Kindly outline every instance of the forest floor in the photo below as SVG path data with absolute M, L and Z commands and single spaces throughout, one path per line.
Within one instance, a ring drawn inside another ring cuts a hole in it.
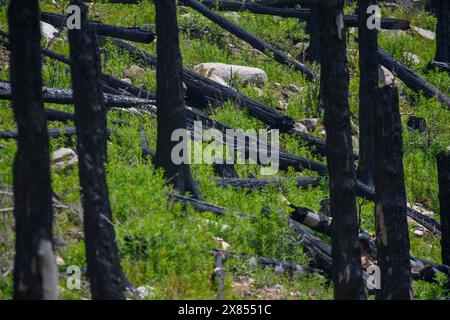
M 145 127 L 150 147 L 156 149 L 156 120 L 147 115 L 137 115 L 117 111 L 108 113 L 109 126 L 114 132 L 108 145 L 108 186 L 123 269 L 134 286 L 146 289 L 145 299 L 215 299 L 217 290 L 210 280 L 214 267 L 214 258 L 210 251 L 229 245 L 228 252 L 265 257 L 307 265 L 309 260 L 279 210 L 290 211 L 283 197 L 293 204 L 320 211 L 320 201 L 329 197 L 327 180 L 317 188 L 297 189 L 293 178 L 299 176 L 316 176 L 314 172 L 297 173 L 293 170 L 277 174 L 289 178 L 281 187 L 269 186 L 262 190 L 248 191 L 215 186 L 213 165 L 192 165 L 193 176 L 198 180 L 205 201 L 231 209 L 253 214 L 252 218 L 242 218 L 231 212 L 220 218 L 210 213 L 199 213 L 191 208 L 184 210 L 181 205 L 168 200 L 166 193 L 172 188 L 165 185 L 162 173 L 148 160 L 142 160 L 140 142 L 140 123 Z M 182 27 L 192 27 L 201 32 L 180 32 L 184 66 L 190 70 L 198 63 L 213 62 L 250 66 L 263 69 L 268 75 L 268 83 L 259 87 L 245 86 L 236 81 L 232 83 L 237 90 L 274 108 L 284 105 L 284 112 L 298 121 L 307 118 L 319 118 L 318 124 L 309 133 L 323 138 L 323 113 L 318 106 L 319 83 L 312 84 L 299 73 L 256 51 L 191 9 L 180 8 L 178 21 Z M 437 171 L 435 158 L 438 152 L 450 145 L 450 111 L 434 99 L 427 99 L 408 89 L 400 80 L 396 79 L 401 95 L 401 110 L 403 123 L 404 161 L 408 201 L 436 213 L 435 219 L 439 220 Z M 82 220 L 77 167 L 62 171 L 52 169 L 52 187 L 63 205 L 55 209 L 54 237 L 60 276 L 60 298 L 65 299 L 86 299 L 90 297 L 86 278 Z M 230 258 L 225 263 L 225 299 L 332 299 L 332 282 L 321 275 L 280 275 L 273 269 L 256 266 L 250 260 Z M 426 65 L 434 57 L 435 43 L 412 31 L 381 31 L 379 37 L 380 46 L 411 67 L 450 96 L 450 78 L 448 74 L 436 71 L 424 72 Z M 298 20 L 247 13 L 220 13 L 296 58 L 302 53 L 302 45 L 289 39 L 306 37 L 304 23 Z M 120 79 L 130 78 L 134 84 L 155 92 L 155 69 L 140 64 L 106 40 L 101 45 L 107 52 L 103 71 Z M 154 6 L 145 1 L 138 5 L 89 4 L 91 18 L 114 25 L 137 26 L 155 23 Z M 0 299 L 12 298 L 12 268 L 14 252 L 14 223 L 12 212 L 0 212 Z M 0 145 L 0 208 L 12 208 L 12 167 L 16 146 L 14 140 L 1 140 Z M 348 38 L 348 60 L 351 77 L 349 100 L 352 114 L 353 133 L 357 138 L 359 72 L 358 68 L 357 29 L 351 29 Z M 235 128 L 246 129 L 267 127 L 237 106 L 227 102 L 224 106 L 204 110 L 209 116 Z M 427 233 L 416 235 L 412 224 L 410 230 L 412 255 L 440 263 L 439 237 Z M 408 8 L 383 8 L 383 15 L 407 19 L 415 26 L 435 31 L 436 19 L 427 12 Z M 70 88 L 70 69 L 66 66 L 45 57 L 43 72 L 45 85 L 49 87 Z M 288 151 L 325 164 L 325 159 L 315 154 L 297 137 L 281 134 L 281 146 Z M 417 299 L 440 299 L 445 295 L 440 285 L 414 281 L 414 292 Z M 374 205 L 359 198 L 357 204 L 363 228 L 374 235 Z M 0 100 L 0 130 L 16 129 L 10 102 Z M 410 114 L 425 118 L 429 127 L 426 135 L 408 131 L 405 123 Z M 82 272 L 82 285 L 80 289 L 68 289 L 68 266 L 78 266 Z M 51 152 L 63 147 L 75 148 L 75 138 L 51 138 Z M 9 79 L 8 52 L 0 47 L 0 79 Z M 42 11 L 63 13 L 67 2 L 41 1 Z M 53 50 L 68 56 L 67 31 L 50 45 Z M 260 176 L 258 165 L 236 165 L 240 177 Z M 0 8 L 0 28 L 7 30 L 6 8 Z M 156 42 L 148 45 L 135 44 L 155 55 Z M 130 74 L 129 69 L 136 64 L 144 69 L 143 73 Z M 48 104 L 53 109 L 72 111 L 74 107 Z M 112 125 L 113 120 L 127 122 L 122 126 Z M 299 88 L 298 93 L 286 89 L 293 85 Z M 48 127 L 62 127 L 61 123 L 51 122 Z M 355 6 L 346 8 L 349 13 L 354 11 Z

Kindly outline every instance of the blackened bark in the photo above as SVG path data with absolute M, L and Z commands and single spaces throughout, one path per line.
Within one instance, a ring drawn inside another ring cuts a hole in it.
M 190 192 L 197 198 L 201 198 L 199 191 L 191 175 L 190 169 L 188 164 L 182 164 L 176 165 L 171 156 L 172 150 L 179 142 L 171 140 L 172 133 L 176 130 L 181 129 L 186 129 L 186 113 L 182 83 L 183 75 L 182 58 L 179 46 L 179 31 L 176 10 L 177 5 L 175 0 L 155 0 L 156 14 L 157 50 L 158 61 L 157 66 L 157 120 L 158 124 L 156 157 L 155 162 L 156 166 L 165 169 L 165 176 L 175 187 L 181 193 Z
M 334 295 L 336 299 L 365 299 L 366 295 L 363 287 L 360 249 L 358 235 L 358 222 L 356 210 L 356 175 L 353 156 L 349 106 L 348 99 L 349 75 L 347 65 L 345 35 L 343 16 L 344 0 L 327 0 L 319 2 L 319 14 L 321 22 L 320 34 L 321 52 L 321 85 L 320 92 L 322 99 L 321 103 L 325 111 L 325 125 L 327 133 L 327 157 L 330 180 L 330 192 L 332 223 L 332 246 Z
M 437 44 L 435 60 L 442 62 L 450 63 L 450 2 L 447 0 L 439 0 L 436 5 L 437 9 L 437 15 L 438 21 L 437 25 L 436 40 Z
M 15 117 L 18 127 L 18 148 L 14 164 L 14 214 L 16 222 L 16 252 L 14 264 L 14 299 L 57 299 L 57 280 L 56 267 L 54 263 L 52 237 L 52 197 L 50 173 L 50 160 L 46 118 L 43 107 L 41 70 L 42 64 L 40 52 L 39 0 L 17 0 L 10 2 L 8 17 L 11 40 L 11 58 L 10 63 L 11 71 L 12 103 Z
M 443 264 L 450 266 L 450 152 L 446 152 L 438 155 L 438 161 L 437 159 L 438 169 L 439 190 L 440 212 L 441 224 L 442 228 L 441 245 L 442 251 L 441 255 Z
M 309 18 L 307 22 L 307 32 L 309 35 L 309 45 L 306 51 L 306 60 L 313 62 L 320 63 L 320 38 L 319 34 L 320 30 L 320 24 L 318 6 L 318 2 L 313 2 L 310 7 L 310 14 Z
M 411 283 L 409 252 L 410 246 L 407 219 L 407 204 L 404 180 L 402 138 L 402 129 L 399 108 L 398 91 L 394 85 L 378 89 L 379 102 L 376 113 L 376 147 L 375 151 L 376 165 L 375 183 L 376 187 L 376 222 L 378 262 L 381 272 L 381 289 L 376 291 L 376 299 L 381 300 L 408 300 L 413 298 Z
M 77 135 L 77 148 L 79 160 L 79 174 L 84 215 L 84 226 L 87 264 L 87 271 L 91 286 L 92 299 L 124 299 L 124 293 L 129 286 L 120 266 L 120 259 L 115 237 L 115 231 L 112 222 L 112 216 L 106 181 L 105 164 L 107 160 L 107 141 L 106 112 L 103 97 L 101 74 L 101 66 L 97 41 L 94 30 L 86 23 L 87 8 L 80 0 L 72 0 L 72 4 L 78 5 L 82 10 L 82 25 L 80 30 L 69 30 L 69 36 L 71 65 Z
M 368 186 L 374 187 L 374 178 L 375 162 L 374 158 L 375 146 L 375 111 L 377 104 L 378 70 L 378 52 L 377 29 L 371 30 L 367 28 L 367 21 L 369 17 L 367 13 L 367 8 L 371 5 L 376 4 L 376 0 L 359 0 L 358 14 L 359 26 L 358 32 L 359 38 L 359 61 L 360 75 L 359 98 L 359 127 L 360 131 L 359 148 L 358 179 Z

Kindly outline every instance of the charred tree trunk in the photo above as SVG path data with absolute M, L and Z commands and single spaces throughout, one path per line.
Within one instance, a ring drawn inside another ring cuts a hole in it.
M 402 140 L 402 129 L 399 109 L 398 92 L 394 85 L 378 89 L 379 102 L 376 114 L 376 124 L 378 129 L 376 133 L 376 147 L 375 151 L 376 165 L 375 183 L 376 187 L 376 220 L 378 263 L 381 270 L 381 289 L 377 291 L 376 296 L 377 300 L 406 300 L 413 299 L 411 280 L 409 253 L 410 248 L 407 219 L 407 205 L 404 178 Z
M 437 27 L 436 40 L 437 44 L 435 60 L 442 62 L 450 63 L 450 2 L 445 0 L 439 0 L 436 5 L 437 9 L 437 16 L 438 20 Z
M 8 17 L 11 40 L 11 58 L 10 62 L 12 91 L 12 103 L 15 117 L 18 127 L 18 147 L 14 165 L 14 214 L 16 222 L 16 252 L 14 264 L 14 299 L 29 299 L 36 300 L 57 298 L 57 272 L 53 254 L 52 231 L 52 193 L 51 188 L 49 147 L 46 118 L 43 107 L 40 45 L 39 4 L 38 0 L 18 0 L 10 2 Z
M 171 157 L 172 151 L 178 143 L 170 140 L 173 132 L 178 129 L 186 129 L 186 114 L 182 83 L 183 75 L 182 58 L 179 46 L 179 31 L 176 13 L 176 0 L 155 0 L 156 12 L 157 50 L 158 61 L 157 66 L 157 120 L 158 124 L 156 157 L 155 162 L 156 166 L 165 169 L 165 176 L 175 187 L 180 193 L 190 192 L 197 198 L 201 197 L 199 192 L 191 175 L 189 165 L 184 163 L 176 165 Z M 187 141 L 187 137 L 183 137 Z
M 374 158 L 375 146 L 375 112 L 377 105 L 378 67 L 378 50 L 377 29 L 370 30 L 367 26 L 367 20 L 369 16 L 366 9 L 372 4 L 376 4 L 376 0 L 360 0 L 358 9 L 359 13 L 359 59 L 360 75 L 359 98 L 359 127 L 360 131 L 359 148 L 358 179 L 365 184 L 374 188 L 374 178 L 375 162 Z
M 103 97 L 101 74 L 101 65 L 97 41 L 94 30 L 86 22 L 87 8 L 80 0 L 72 0 L 72 4 L 80 6 L 82 13 L 82 24 L 80 30 L 69 30 L 70 53 L 77 136 L 77 148 L 79 159 L 79 174 L 82 202 L 84 213 L 84 226 L 87 264 L 87 271 L 91 286 L 92 299 L 125 299 L 124 293 L 130 285 L 121 270 L 119 253 L 115 239 L 115 231 L 112 222 L 112 215 L 106 181 L 105 163 L 107 159 L 107 143 L 106 110 Z
M 313 2 L 310 6 L 310 14 L 309 18 L 307 22 L 307 31 L 309 35 L 309 45 L 306 51 L 306 59 L 311 62 L 320 63 L 320 36 L 319 38 L 320 23 L 318 7 L 318 2 Z
M 332 246 L 334 295 L 336 299 L 365 299 L 366 295 L 363 287 L 360 249 L 358 235 L 359 228 L 356 210 L 356 177 L 352 147 L 350 116 L 348 101 L 349 75 L 347 65 L 343 8 L 344 0 L 328 0 L 319 2 L 319 13 L 321 21 L 320 36 L 321 50 L 321 103 L 325 111 L 325 125 L 327 133 L 327 157 L 330 180 L 331 215 L 333 219 L 332 228 Z
M 442 230 L 441 242 L 442 254 L 442 264 L 450 266 L 450 152 L 441 153 L 438 157 L 438 170 L 439 190 L 440 210 L 440 214 Z

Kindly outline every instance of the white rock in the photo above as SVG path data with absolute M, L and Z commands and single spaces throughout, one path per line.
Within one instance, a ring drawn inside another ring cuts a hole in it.
M 219 243 L 220 243 L 223 251 L 228 251 L 228 250 L 231 246 L 231 245 L 222 239 L 218 237 L 214 237 L 214 240 Z
M 122 80 L 121 78 L 121 81 L 126 83 L 130 85 L 132 85 L 133 84 L 131 79 L 127 78 L 123 78 Z
M 386 68 L 383 66 L 379 66 L 379 81 L 380 85 L 391 85 L 395 83 L 395 78 L 393 74 Z
M 414 235 L 418 237 L 423 237 L 424 235 L 424 229 L 421 227 L 416 227 L 413 232 Z
M 301 89 L 297 86 L 294 84 L 292 84 L 285 88 L 285 90 L 287 90 L 289 92 L 296 93 L 300 93 L 301 91 Z
M 413 53 L 407 52 L 403 52 L 403 57 L 410 62 L 414 64 L 418 64 L 422 61 L 421 60 L 419 56 Z
M 144 286 L 141 286 L 136 289 L 139 293 L 140 297 L 144 299 L 145 298 L 150 298 L 155 296 L 155 291 L 157 290 L 153 287 L 146 285 L 142 285 Z
M 74 150 L 73 150 L 69 148 L 63 148 L 56 150 L 52 155 L 52 160 L 53 168 L 57 171 L 63 171 L 67 169 L 73 168 L 78 162 L 78 159 L 77 155 Z
M 133 78 L 137 76 L 142 75 L 145 71 L 144 69 L 136 65 L 132 65 L 129 69 L 125 71 L 126 76 L 130 78 Z
M 434 41 L 436 38 L 436 33 L 432 31 L 418 27 L 414 26 L 411 26 L 411 28 L 415 31 L 421 36 L 426 39 Z
M 295 131 L 302 133 L 308 133 L 308 130 L 306 126 L 301 123 L 295 123 L 293 129 Z
M 209 77 L 213 75 L 219 76 L 227 82 L 228 82 L 234 77 L 238 78 L 245 84 L 251 83 L 256 84 L 265 84 L 267 81 L 267 74 L 263 70 L 256 68 L 244 66 L 232 65 L 220 63 L 202 63 L 194 66 L 194 71 L 195 71 L 204 76 Z
M 65 262 L 61 257 L 57 256 L 56 255 L 55 260 L 56 264 L 59 266 L 61 266 L 65 264 Z
M 229 19 L 239 20 L 242 17 L 236 12 L 228 12 L 224 14 L 225 17 Z
M 53 25 L 41 21 L 41 32 L 43 36 L 46 40 L 48 42 L 52 41 L 58 34 L 59 32 L 58 28 L 57 30 Z
M 207 78 L 224 86 L 225 86 L 229 87 L 228 83 L 221 77 L 215 74 L 212 74 L 207 77 Z
M 319 120 L 320 119 L 314 118 L 308 118 L 298 121 L 302 124 L 309 130 L 313 130 L 317 127 Z

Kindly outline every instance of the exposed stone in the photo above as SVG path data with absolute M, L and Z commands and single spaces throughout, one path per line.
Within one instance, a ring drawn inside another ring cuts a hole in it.
M 264 70 L 256 68 L 244 66 L 232 65 L 220 63 L 202 63 L 194 66 L 194 71 L 195 71 L 204 76 L 209 77 L 213 75 L 219 76 L 227 82 L 231 81 L 232 78 L 237 77 L 244 84 L 252 83 L 253 84 L 265 84 L 267 81 L 267 76 Z
M 301 123 L 297 122 L 299 123 L 295 123 L 295 126 L 294 124 L 293 130 L 301 133 L 308 133 L 308 130 L 306 126 Z
M 417 237 L 423 237 L 424 235 L 424 228 L 422 227 L 415 227 L 413 231 L 413 234 Z
M 395 78 L 393 74 L 386 68 L 383 66 L 379 66 L 379 84 L 382 85 L 387 85 L 385 86 L 391 85 L 395 83 Z
M 319 119 L 315 118 L 307 118 L 299 121 L 302 124 L 309 130 L 312 131 L 316 129 L 317 125 L 318 125 Z
M 125 71 L 125 75 L 129 78 L 134 78 L 145 73 L 145 70 L 142 68 L 136 65 L 132 65 L 129 69 Z
M 78 158 L 77 155 L 74 150 L 73 150 L 69 148 L 63 148 L 56 150 L 52 155 L 52 160 L 53 168 L 57 171 L 62 171 L 73 168 L 78 162 Z

